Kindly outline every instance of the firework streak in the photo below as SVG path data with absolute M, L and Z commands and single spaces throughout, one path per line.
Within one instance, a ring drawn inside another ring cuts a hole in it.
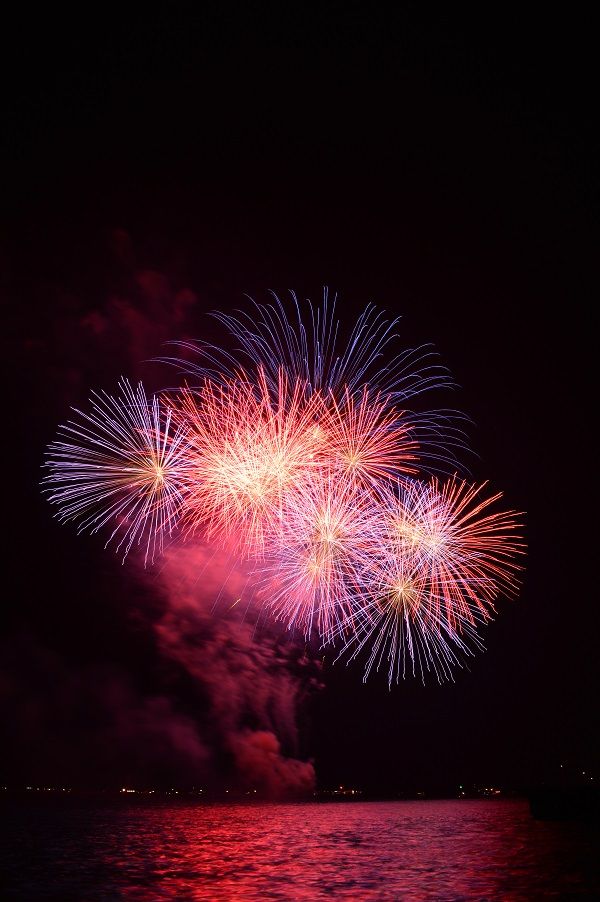
M 90 412 L 78 412 L 49 447 L 44 488 L 61 521 L 76 520 L 80 530 L 106 528 L 125 558 L 134 545 L 142 547 L 146 563 L 162 552 L 166 541 L 196 537 L 217 547 L 225 545 L 251 565 L 253 593 L 270 615 L 308 638 L 316 634 L 348 661 L 365 656 L 365 680 L 373 669 L 387 669 L 389 684 L 408 675 L 434 674 L 439 681 L 452 678 L 452 668 L 483 647 L 479 629 L 494 616 L 497 599 L 518 591 L 519 556 L 524 553 L 518 513 L 494 510 L 501 494 L 485 495 L 485 485 L 471 485 L 461 478 L 457 452 L 466 447 L 458 413 L 447 410 L 416 411 L 410 407 L 424 392 L 452 385 L 429 346 L 389 356 L 396 321 L 388 321 L 370 307 L 360 316 L 345 345 L 340 341 L 334 306 L 325 292 L 323 305 L 304 318 L 294 294 L 291 318 L 279 298 L 238 317 L 216 314 L 239 348 L 237 356 L 206 343 L 179 343 L 180 356 L 166 359 L 185 375 L 185 385 L 152 398 L 122 379 L 117 396 L 93 394 Z

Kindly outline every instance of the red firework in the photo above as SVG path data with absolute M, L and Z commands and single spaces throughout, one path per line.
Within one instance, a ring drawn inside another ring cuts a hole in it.
M 417 473 L 418 445 L 410 427 L 403 422 L 402 414 L 389 406 L 389 400 L 379 394 L 373 395 L 365 385 L 360 392 L 351 393 L 347 388 L 338 402 L 332 392 L 327 399 L 326 407 L 327 419 L 327 440 L 332 466 L 359 484 L 377 486 L 384 480 L 401 473 L 412 474 Z
M 267 608 L 291 629 L 299 629 L 308 639 L 314 626 L 324 642 L 330 642 L 342 623 L 349 625 L 359 613 L 363 604 L 359 575 L 363 558 L 371 546 L 377 519 L 377 512 L 370 492 L 357 486 L 353 480 L 334 473 L 321 471 L 317 478 L 309 477 L 288 492 L 280 516 L 267 537 L 266 546 L 268 561 L 263 570 L 263 595 Z
M 291 384 L 281 370 L 276 393 L 270 390 L 263 373 L 253 382 L 244 374 L 223 385 L 206 380 L 198 391 L 184 390 L 177 408 L 177 418 L 190 427 L 189 464 L 184 524 L 190 532 L 202 531 L 208 538 L 219 542 L 237 535 L 243 556 L 261 555 L 265 535 L 280 516 L 286 493 L 309 473 L 314 473 L 322 466 L 325 449 L 321 419 L 324 411 L 319 396 L 306 400 L 304 386 L 298 381 Z
M 68 424 L 50 447 L 46 489 L 62 520 L 76 519 L 93 532 L 108 524 L 127 554 L 134 542 L 145 546 L 145 558 L 151 560 L 177 528 L 234 551 L 252 564 L 251 581 L 271 615 L 308 637 L 317 631 L 323 643 L 339 641 L 352 658 L 365 650 L 368 656 L 365 676 L 386 662 L 389 682 L 408 672 L 434 672 L 439 680 L 451 678 L 452 668 L 481 645 L 477 628 L 493 616 L 498 596 L 516 594 L 523 546 L 518 513 L 494 510 L 501 493 L 485 498 L 485 485 L 470 485 L 455 476 L 442 484 L 436 477 L 424 482 L 420 474 L 455 462 L 454 450 L 465 446 L 453 412 L 415 413 L 403 404 L 448 381 L 426 349 L 402 352 L 385 365 L 379 360 L 395 326 L 368 310 L 359 319 L 347 345 L 338 345 L 333 310 L 311 311 L 312 327 L 295 320 L 288 322 L 279 300 L 274 307 L 258 307 L 258 325 L 220 316 L 236 337 L 248 366 L 245 371 L 230 353 L 202 344 L 200 364 L 187 369 L 200 378 L 200 386 L 171 393 L 160 401 L 122 381 L 120 398 L 94 395 L 91 412 Z
M 482 495 L 486 483 L 473 486 L 455 477 L 442 485 L 435 477 L 427 484 L 416 481 L 399 483 L 396 491 L 384 490 L 382 498 L 382 510 L 384 522 L 383 546 L 393 555 L 400 555 L 413 562 L 426 576 L 439 613 L 442 609 L 449 624 L 455 629 L 459 619 L 473 621 L 473 612 L 488 618 L 499 594 L 514 595 L 518 587 L 517 574 L 520 568 L 515 558 L 525 550 L 517 532 L 520 526 L 517 512 L 489 510 L 502 496 L 501 492 L 487 498 Z
M 364 675 L 387 659 L 389 681 L 405 675 L 407 666 L 422 675 L 433 669 L 439 680 L 451 677 L 451 667 L 461 662 L 458 653 L 467 654 L 482 646 L 477 634 L 477 627 L 492 617 L 497 596 L 515 594 L 518 587 L 518 555 L 524 554 L 524 546 L 518 535 L 518 514 L 512 511 L 503 512 L 489 511 L 490 506 L 501 498 L 501 493 L 485 498 L 481 494 L 486 484 L 471 486 L 454 477 L 443 486 L 434 479 L 428 485 L 414 480 L 384 486 L 379 499 L 377 529 L 359 575 L 365 602 L 359 623 L 353 622 L 349 631 L 343 623 L 340 630 L 345 643 L 342 653 L 350 650 L 353 658 L 366 646 L 370 654 Z

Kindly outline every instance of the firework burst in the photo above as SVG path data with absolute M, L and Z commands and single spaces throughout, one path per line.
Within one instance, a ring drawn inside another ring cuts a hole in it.
M 433 671 L 440 682 L 451 677 L 451 668 L 472 652 L 483 647 L 476 629 L 494 616 L 494 603 L 500 594 L 516 594 L 519 566 L 515 558 L 525 550 L 517 534 L 519 526 L 516 512 L 488 511 L 501 497 L 500 493 L 488 498 L 481 496 L 486 484 L 471 486 L 455 478 L 441 486 L 436 479 L 427 484 L 414 480 L 385 485 L 378 506 L 377 535 L 365 557 L 359 579 L 367 602 L 362 609 L 360 623 L 350 630 L 342 623 L 340 632 L 349 634 L 342 653 L 350 651 L 353 659 L 366 646 L 369 651 L 365 679 L 375 665 L 378 670 L 384 659 L 388 662 L 389 683 L 410 671 L 423 677 L 427 671 Z
M 470 485 L 456 477 L 441 485 L 435 477 L 427 484 L 417 481 L 399 483 L 394 491 L 386 490 L 381 501 L 384 521 L 384 546 L 414 563 L 428 577 L 432 595 L 450 625 L 454 627 L 458 620 L 472 620 L 475 609 L 485 618 L 494 610 L 494 601 L 500 594 L 514 595 L 518 587 L 517 574 L 520 568 L 515 559 L 524 549 L 517 535 L 519 515 L 513 511 L 494 511 L 493 506 L 502 496 L 501 492 L 487 498 L 482 494 L 486 485 Z
M 372 542 L 377 513 L 370 493 L 356 485 L 355 481 L 330 472 L 304 481 L 288 493 L 279 518 L 269 536 L 266 545 L 268 564 L 264 569 L 263 594 L 267 608 L 290 629 L 297 629 L 308 639 L 314 627 L 325 643 L 330 642 L 342 623 L 350 624 L 360 612 L 362 600 L 359 572 L 361 563 Z
M 57 517 L 62 522 L 74 520 L 79 522 L 79 532 L 88 529 L 94 534 L 109 523 L 112 530 L 106 544 L 116 539 L 118 548 L 126 556 L 135 542 L 144 547 L 145 562 L 163 550 L 165 537 L 173 534 L 182 507 L 184 475 L 189 463 L 188 430 L 184 424 L 173 424 L 171 408 L 161 405 L 157 398 L 148 399 L 141 384 L 134 389 L 125 378 L 119 385 L 119 395 L 114 397 L 104 392 L 92 394 L 90 413 L 75 410 L 78 418 L 61 427 L 58 439 L 49 446 L 47 465 L 50 473 L 43 482 L 49 501 L 59 507 Z
M 474 624 L 485 619 L 476 615 L 460 622 L 460 629 L 440 615 L 440 605 L 426 571 L 420 568 L 414 558 L 393 552 L 387 555 L 380 554 L 370 561 L 368 567 L 361 575 L 361 584 L 366 601 L 358 617 L 350 623 L 342 623 L 335 638 L 343 640 L 338 658 L 346 656 L 349 662 L 364 653 L 367 658 L 364 673 L 365 682 L 372 670 L 387 669 L 388 684 L 410 675 L 420 677 L 424 682 L 427 673 L 434 673 L 439 683 L 452 678 L 452 670 L 474 651 L 484 649 Z M 454 624 L 461 618 L 454 616 Z
M 270 388 L 263 373 L 259 373 L 256 382 L 240 376 L 224 385 L 206 380 L 199 391 L 184 390 L 176 410 L 177 421 L 190 426 L 190 437 L 185 526 L 192 533 L 202 531 L 207 538 L 219 542 L 237 536 L 240 549 L 244 556 L 261 555 L 265 534 L 280 517 L 285 495 L 309 472 L 314 471 L 321 465 L 324 452 L 323 430 L 320 424 L 323 412 L 319 397 L 306 401 L 302 384 L 296 381 L 291 384 L 285 372 L 281 369 L 276 391 Z
M 485 495 L 485 485 L 470 485 L 458 476 L 457 452 L 467 447 L 455 411 L 409 409 L 427 392 L 453 384 L 428 345 L 390 355 L 398 323 L 367 307 L 344 342 L 335 317 L 335 305 L 326 292 L 321 309 L 310 306 L 306 321 L 294 294 L 290 319 L 278 297 L 239 316 L 215 314 L 237 346 L 236 354 L 205 343 L 178 343 L 192 361 L 168 359 L 186 373 L 187 384 L 148 400 L 143 389 L 121 381 L 119 395 L 93 394 L 90 413 L 77 412 L 50 446 L 44 487 L 61 520 L 77 520 L 80 530 L 107 527 L 125 557 L 135 543 L 144 548 L 145 561 L 152 560 L 175 531 L 230 550 L 250 564 L 249 582 L 269 615 L 308 638 L 317 633 L 325 646 L 334 643 L 347 661 L 366 654 L 365 676 L 386 666 L 389 684 L 408 674 L 450 679 L 454 668 L 483 647 L 479 629 L 492 618 L 499 597 L 516 594 L 523 546 L 518 513 L 495 511 L 502 494 Z M 441 482 L 435 472 L 455 474 Z
M 399 473 L 412 474 L 417 473 L 418 443 L 413 437 L 411 427 L 403 425 L 402 416 L 377 395 L 373 398 L 365 385 L 361 392 L 352 394 L 346 389 L 340 402 L 330 393 L 323 420 L 326 424 L 325 438 L 332 466 L 341 476 L 375 488 L 383 481 Z
M 161 358 L 190 378 L 202 382 L 206 379 L 227 385 L 240 377 L 255 379 L 261 374 L 270 392 L 276 397 L 282 367 L 292 382 L 302 384 L 307 398 L 317 395 L 331 399 L 336 406 L 344 407 L 349 396 L 357 403 L 367 387 L 370 399 L 377 397 L 379 407 L 397 411 L 401 418 L 398 429 L 411 432 L 411 440 L 419 445 L 419 471 L 451 473 L 462 467 L 457 452 L 468 452 L 463 426 L 465 416 L 454 409 L 433 409 L 423 412 L 411 409 L 429 392 L 455 387 L 447 369 L 441 365 L 437 354 L 430 344 L 393 352 L 398 340 L 399 318 L 389 319 L 372 305 L 368 305 L 345 338 L 336 315 L 337 296 L 331 297 L 325 288 L 322 304 L 316 307 L 309 301 L 303 306 L 294 292 L 290 292 L 291 317 L 283 301 L 273 291 L 271 304 L 253 303 L 250 312 L 239 311 L 237 316 L 218 312 L 213 314 L 237 348 L 233 355 L 221 347 L 202 341 L 173 342 L 183 356 Z

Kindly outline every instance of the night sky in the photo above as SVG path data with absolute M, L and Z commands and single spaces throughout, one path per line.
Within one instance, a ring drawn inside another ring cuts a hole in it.
M 480 20 L 443 17 L 425 23 L 404 4 L 395 12 L 365 4 L 325 4 L 309 18 L 303 9 L 275 5 L 237 15 L 206 3 L 192 20 L 159 14 L 128 21 L 113 13 L 61 20 L 50 11 L 6 28 L 4 36 L 0 282 L 9 334 L 3 395 L 5 437 L 5 584 L 1 638 L 2 784 L 53 781 L 89 787 L 120 786 L 122 782 L 223 785 L 241 778 L 230 731 L 267 730 L 278 736 L 284 755 L 313 761 L 319 787 L 346 783 L 376 794 L 485 781 L 519 788 L 554 772 L 560 763 L 590 772 L 597 768 L 597 616 L 594 422 L 598 403 L 591 389 L 598 213 L 594 70 L 585 21 L 567 23 L 502 5 Z M 272 630 L 263 635 L 269 687 L 283 686 L 291 706 L 277 713 L 271 696 L 252 714 L 231 688 L 235 719 L 206 671 L 219 667 L 219 628 L 207 622 L 189 625 L 175 652 L 165 644 L 166 593 L 160 578 L 118 558 L 98 537 L 76 536 L 73 525 L 59 526 L 40 491 L 44 450 L 71 407 L 84 405 L 91 389 L 113 390 L 120 375 L 141 378 L 152 391 L 173 383 L 173 372 L 153 362 L 169 338 L 221 338 L 207 312 L 245 307 L 244 293 L 265 302 L 269 289 L 319 300 L 324 284 L 338 294 L 339 317 L 348 322 L 370 301 L 400 319 L 402 345 L 433 342 L 460 388 L 439 400 L 470 416 L 471 474 L 505 493 L 505 506 L 526 512 L 528 556 L 520 598 L 504 602 L 484 638 L 488 649 L 446 685 L 407 680 L 389 691 L 384 673 L 362 685 L 362 667 L 308 663 L 292 649 L 284 662 Z

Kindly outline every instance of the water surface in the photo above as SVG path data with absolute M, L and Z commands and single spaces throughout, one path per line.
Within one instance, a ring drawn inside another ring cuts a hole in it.
M 0 853 L 3 874 L 0 898 L 14 900 L 153 900 L 361 900 L 487 900 L 600 899 L 597 832 L 584 824 L 540 822 L 531 819 L 526 801 L 446 801 L 221 805 L 116 803 L 103 805 L 5 804 L 2 811 L 5 838 Z

